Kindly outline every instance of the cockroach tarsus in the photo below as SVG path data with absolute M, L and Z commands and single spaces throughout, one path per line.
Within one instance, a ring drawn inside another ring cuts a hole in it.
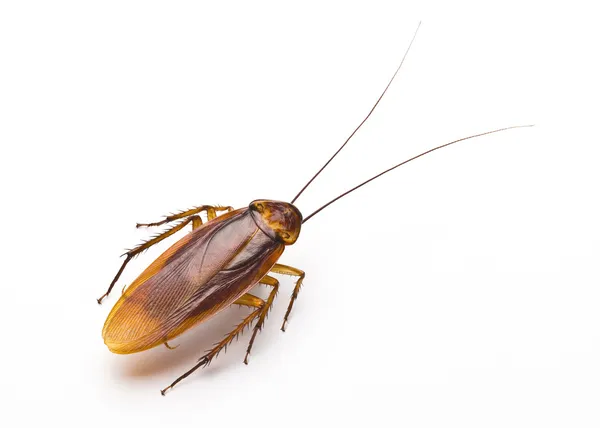
M 126 257 L 104 295 L 97 299 L 99 304 L 108 296 L 129 262 L 139 254 L 191 224 L 193 231 L 177 241 L 144 270 L 124 291 L 108 315 L 102 332 L 105 343 L 113 353 L 127 354 L 139 352 L 161 345 L 174 349 L 168 342 L 192 327 L 206 320 L 233 304 L 252 308 L 251 312 L 230 332 L 210 350 L 203 355 L 194 366 L 161 391 L 162 395 L 196 370 L 207 365 L 237 337 L 255 322 L 244 360 L 247 364 L 256 336 L 262 328 L 279 288 L 279 281 L 270 274 L 291 275 L 297 279 L 280 329 L 284 331 L 305 276 L 304 270 L 277 263 L 286 246 L 293 245 L 299 237 L 302 225 L 329 205 L 379 177 L 405 164 L 434 151 L 462 141 L 522 126 L 507 127 L 462 138 L 433 148 L 387 169 L 336 197 L 304 218 L 294 203 L 345 146 L 371 115 L 387 91 L 403 64 L 417 33 L 417 28 L 400 64 L 380 96 L 367 115 L 330 159 L 311 178 L 290 203 L 270 200 L 255 200 L 247 207 L 234 210 L 232 206 L 218 206 L 204 205 L 166 216 L 162 221 L 143 224 L 138 223 L 135 227 L 152 227 L 177 223 L 125 253 Z M 268 297 L 263 299 L 249 293 L 258 283 L 271 287 Z M 208 220 L 205 224 L 199 215 L 206 212 Z

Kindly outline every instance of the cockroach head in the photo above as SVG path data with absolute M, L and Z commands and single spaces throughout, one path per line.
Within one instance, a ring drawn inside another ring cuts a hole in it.
M 302 215 L 298 209 L 292 204 L 285 202 L 266 200 L 255 200 L 249 205 L 253 218 L 260 229 L 272 238 L 286 245 L 291 245 L 295 243 L 299 235 L 302 222 Z

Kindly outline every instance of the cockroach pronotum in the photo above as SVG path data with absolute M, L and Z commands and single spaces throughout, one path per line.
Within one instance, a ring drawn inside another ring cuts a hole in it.
M 279 286 L 279 281 L 270 274 L 287 274 L 297 278 L 281 328 L 284 332 L 287 321 L 305 276 L 303 270 L 277 263 L 286 246 L 294 244 L 298 239 L 302 225 L 329 205 L 379 177 L 405 164 L 434 151 L 462 141 L 522 126 L 513 126 L 469 136 L 438 146 L 402 162 L 386 170 L 343 193 L 304 218 L 294 203 L 313 181 L 341 151 L 374 111 L 398 73 L 417 34 L 417 28 L 400 64 L 371 110 L 341 146 L 290 202 L 267 200 L 255 200 L 246 207 L 235 210 L 231 207 L 203 205 L 169 216 L 158 222 L 138 225 L 135 227 L 153 227 L 181 220 L 172 227 L 125 253 L 126 258 L 104 295 L 98 299 L 98 304 L 110 293 L 128 263 L 135 257 L 147 249 L 179 231 L 191 223 L 193 231 L 175 243 L 146 268 L 137 279 L 126 288 L 108 316 L 102 331 L 103 338 L 110 351 L 120 354 L 136 353 L 161 345 L 169 346 L 168 341 L 232 305 L 248 306 L 253 310 L 247 317 L 199 360 L 197 364 L 162 390 L 162 395 L 196 370 L 209 364 L 213 358 L 246 328 L 255 322 L 244 360 L 246 364 L 257 334 L 262 328 Z M 249 292 L 258 284 L 263 284 L 272 287 L 266 301 Z M 207 213 L 208 221 L 204 224 L 199 215 L 202 211 Z

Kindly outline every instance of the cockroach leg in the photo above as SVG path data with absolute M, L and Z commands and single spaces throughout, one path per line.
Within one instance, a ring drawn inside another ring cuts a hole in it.
M 165 216 L 164 220 L 157 222 L 145 224 L 143 223 L 137 223 L 135 228 L 145 227 L 149 227 L 158 226 L 177 220 L 181 219 L 206 211 L 209 221 L 213 219 L 217 216 L 217 211 L 227 211 L 229 212 L 233 210 L 233 207 L 229 206 L 224 207 L 220 206 L 202 205 L 173 215 Z
M 122 294 L 124 294 L 127 287 L 127 284 L 125 284 L 122 289 Z
M 260 298 L 249 293 L 246 293 L 235 301 L 233 304 L 250 307 L 257 308 L 261 308 L 264 303 L 264 300 Z
M 210 207 L 206 209 L 208 221 L 210 221 L 217 217 L 217 213 L 215 208 L 214 207 Z
M 99 298 L 97 300 L 100 305 L 104 298 L 108 296 L 124 270 L 126 266 L 134 257 L 182 229 L 191 222 L 197 222 L 198 216 L 191 216 L 169 229 L 157 235 L 145 242 L 130 250 L 123 254 L 127 256 L 108 288 L 107 292 Z
M 198 215 L 193 215 L 192 217 L 191 215 L 192 223 L 192 230 L 195 230 L 201 226 L 202 226 L 203 223 L 201 217 Z
M 237 300 L 236 303 L 254 307 L 253 303 L 257 303 L 259 306 L 238 325 L 221 341 L 216 344 L 213 349 L 206 353 L 203 357 L 199 359 L 198 363 L 189 370 L 179 377 L 165 389 L 161 390 L 161 394 L 164 396 L 166 392 L 199 368 L 209 365 L 213 358 L 214 358 L 234 340 L 247 327 L 253 322 L 255 318 L 261 314 L 265 302 L 253 295 L 246 294 Z
M 242 322 L 211 350 L 200 359 L 196 365 L 178 378 L 170 385 L 166 388 L 160 391 L 164 396 L 166 392 L 199 368 L 209 365 L 211 361 L 237 337 L 248 326 L 258 317 L 259 320 L 254 329 L 247 351 L 244 363 L 248 364 L 248 356 L 252 347 L 255 337 L 261 329 L 265 319 L 277 293 L 279 283 L 274 277 L 266 276 L 261 279 L 260 283 L 272 286 L 273 288 L 266 302 L 262 299 L 250 293 L 246 293 L 235 301 L 234 304 L 256 308 L 255 310 L 245 318 Z
M 261 279 L 260 283 L 273 287 L 268 297 L 266 302 L 263 303 L 260 314 L 258 318 L 258 321 L 254 328 L 246 353 L 244 360 L 244 364 L 248 364 L 248 358 L 252 348 L 255 338 L 257 334 L 262 328 L 265 320 L 276 296 L 278 289 L 279 285 L 279 281 L 272 277 L 267 275 Z
M 174 346 L 170 346 L 168 343 L 168 342 L 165 341 L 164 344 L 168 349 L 173 350 L 179 347 L 179 345 Z
M 282 274 L 295 276 L 299 277 L 295 285 L 294 289 L 292 293 L 290 302 L 285 315 L 281 330 L 285 331 L 286 324 L 291 311 L 299 292 L 302 285 L 303 280 L 305 276 L 305 272 L 299 269 L 292 267 L 280 264 L 275 264 L 271 270 L 272 273 Z

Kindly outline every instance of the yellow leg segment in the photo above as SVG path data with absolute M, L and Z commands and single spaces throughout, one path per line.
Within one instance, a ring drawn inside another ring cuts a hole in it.
M 259 282 L 261 283 L 273 287 L 268 297 L 266 302 L 264 302 L 260 313 L 258 316 L 258 321 L 254 328 L 246 353 L 244 360 L 244 364 L 248 364 L 248 358 L 250 353 L 256 336 L 258 332 L 262 329 L 265 320 L 276 296 L 278 289 L 279 285 L 279 281 L 276 279 L 267 275 Z
M 256 308 L 261 308 L 264 303 L 264 300 L 260 298 L 249 293 L 246 293 L 235 301 L 234 304 L 242 306 L 246 306 Z
M 272 273 L 274 273 L 294 276 L 298 277 L 293 291 L 291 297 L 290 302 L 285 315 L 281 328 L 282 331 L 285 331 L 286 324 L 291 311 L 299 292 L 302 285 L 303 280 L 305 277 L 305 272 L 299 269 L 292 267 L 280 264 L 275 264 L 271 270 Z
M 217 217 L 217 211 L 226 211 L 230 212 L 234 209 L 230 206 L 224 207 L 220 206 L 202 205 L 173 215 L 165 216 L 164 220 L 158 221 L 158 222 L 143 224 L 145 223 L 137 223 L 136 226 L 138 228 L 143 227 L 147 227 L 158 226 L 177 220 L 201 213 L 201 212 L 206 211 L 207 215 L 209 221 Z
M 278 289 L 278 281 L 270 276 L 266 276 L 259 282 L 274 287 L 266 301 L 248 293 L 245 294 L 233 303 L 236 304 L 256 308 L 247 316 L 228 334 L 200 359 L 196 365 L 179 377 L 165 389 L 161 390 L 161 394 L 165 395 L 166 392 L 199 368 L 206 366 L 239 335 L 257 318 L 259 321 L 255 327 L 249 344 L 244 362 L 247 364 L 247 359 L 257 333 L 261 329 L 267 314 L 272 304 Z
M 199 368 L 209 365 L 212 359 L 217 356 L 220 351 L 226 348 L 228 344 L 232 342 L 246 327 L 250 325 L 255 318 L 260 314 L 261 308 L 257 308 L 250 314 L 221 341 L 215 345 L 215 347 L 200 359 L 196 365 L 179 377 L 167 387 L 160 392 L 164 396 L 166 392 Z
M 108 296 L 124 270 L 127 264 L 136 256 L 156 244 L 171 236 L 182 229 L 191 222 L 194 229 L 198 227 L 203 223 L 199 216 L 191 216 L 169 229 L 144 242 L 136 247 L 123 254 L 126 258 L 108 288 L 108 289 L 104 295 L 97 299 L 97 300 L 100 305 L 104 298 Z M 126 291 L 124 287 L 123 292 Z
M 129 261 L 137 255 L 180 230 L 192 221 L 192 230 L 195 230 L 203 224 L 201 217 L 197 214 L 203 211 L 207 211 L 208 221 L 212 220 L 217 217 L 217 211 L 226 211 L 230 212 L 234 209 L 230 206 L 224 207 L 217 206 L 203 205 L 198 207 L 185 211 L 175 215 L 168 216 L 162 221 L 154 223 L 144 224 L 136 223 L 136 227 L 142 227 L 157 226 L 180 219 L 184 219 L 182 222 L 147 241 L 135 248 L 124 253 L 127 257 L 111 283 L 107 291 L 104 295 L 97 299 L 98 303 L 101 304 L 102 300 L 109 295 L 113 287 L 121 275 Z M 125 291 L 126 287 L 124 287 L 123 292 Z

